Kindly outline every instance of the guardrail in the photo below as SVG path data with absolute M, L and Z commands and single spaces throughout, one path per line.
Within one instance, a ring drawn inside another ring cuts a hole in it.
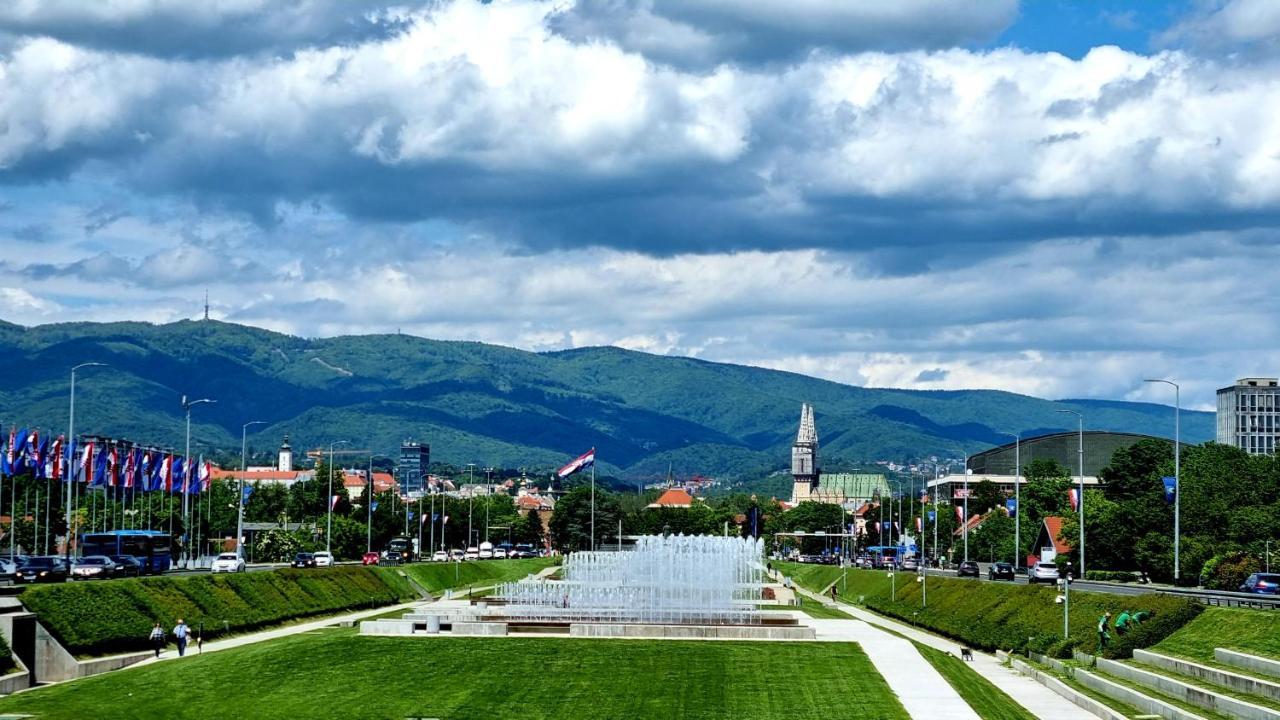
M 1207 605 L 1215 606 L 1272 610 L 1280 609 L 1280 596 L 1272 596 L 1237 592 L 1196 589 L 1172 588 L 1160 588 L 1155 591 L 1159 593 L 1191 597 Z

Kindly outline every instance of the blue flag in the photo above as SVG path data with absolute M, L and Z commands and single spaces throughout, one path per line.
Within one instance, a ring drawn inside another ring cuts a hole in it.
M 183 484 L 185 476 L 185 459 L 179 456 L 174 458 L 172 466 L 172 492 L 181 492 L 183 488 Z
M 371 512 L 376 512 L 379 504 L 377 500 L 373 500 L 371 503 Z
M 410 520 L 414 519 L 415 516 L 414 511 L 410 510 L 409 512 L 408 510 L 408 519 Z
M 1175 502 L 1177 490 L 1177 478 L 1173 477 L 1163 477 L 1164 500 L 1168 504 L 1172 504 Z
M 254 485 L 245 485 L 242 491 L 242 504 L 247 503 L 254 490 Z
M 929 511 L 928 513 L 928 517 L 930 522 L 936 522 L 936 512 L 934 511 Z
M 109 453 L 106 447 L 97 451 L 93 471 L 93 476 L 90 485 L 94 487 L 101 487 L 106 485 L 107 481 L 107 462 Z
M 1017 504 L 1016 499 L 1010 498 L 1006 500 L 1006 506 L 1007 514 L 1011 517 L 1015 517 L 1017 514 Z

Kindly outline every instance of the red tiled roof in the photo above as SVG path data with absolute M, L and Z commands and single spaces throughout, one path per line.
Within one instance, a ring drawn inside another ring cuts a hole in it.
M 516 507 L 530 509 L 538 509 L 542 504 L 540 497 L 526 495 L 516 498 Z
M 1044 518 L 1044 527 L 1048 532 L 1056 553 L 1068 553 L 1072 550 L 1072 546 L 1059 538 L 1062 530 L 1063 517 L 1051 516 Z
M 691 495 L 683 489 L 679 488 L 672 488 L 665 491 L 650 507 L 688 507 L 692 505 L 693 499 Z

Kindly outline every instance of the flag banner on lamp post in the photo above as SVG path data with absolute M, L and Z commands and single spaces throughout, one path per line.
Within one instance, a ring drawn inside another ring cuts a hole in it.
M 930 523 L 936 523 L 937 517 L 935 511 L 928 511 L 928 518 Z
M 1008 516 L 1013 517 L 1017 515 L 1017 503 L 1016 499 L 1010 498 L 1005 501 L 1005 511 Z
M 330 506 L 330 512 L 332 512 L 336 507 L 341 496 L 336 494 L 331 497 Z
M 371 502 L 371 507 L 370 505 L 371 512 L 376 512 L 378 508 L 379 502 L 375 500 Z
M 1176 498 L 1177 488 L 1177 478 L 1170 476 L 1161 478 L 1163 482 L 1164 498 L 1166 504 L 1174 504 Z
M 1068 497 L 1072 511 L 1078 511 L 1079 505 L 1079 489 L 1073 488 L 1068 491 Z
M 963 523 L 964 521 L 963 509 L 959 506 L 955 506 L 955 511 L 958 522 Z
M 250 485 L 246 485 L 242 491 L 242 504 L 247 503 L 254 490 L 254 486 Z

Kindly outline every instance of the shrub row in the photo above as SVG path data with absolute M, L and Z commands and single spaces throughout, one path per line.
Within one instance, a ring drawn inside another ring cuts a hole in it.
M 408 580 L 392 569 L 364 567 L 337 567 L 319 570 L 281 570 L 230 575 L 144 578 L 37 586 L 27 589 L 19 599 L 70 652 L 79 655 L 102 655 L 148 648 L 148 633 L 158 620 L 168 633 L 180 616 L 194 629 L 200 629 L 205 639 L 251 630 L 298 618 L 391 604 L 416 596 Z
M 1085 574 L 1085 580 L 1111 582 L 1128 583 L 1137 582 L 1139 578 L 1137 573 L 1129 571 L 1104 571 L 1088 570 Z
M 873 610 L 928 629 L 984 650 L 1004 649 L 1023 653 L 1031 651 L 1067 658 L 1073 648 L 1110 658 L 1130 658 L 1133 649 L 1155 644 L 1193 619 L 1204 607 L 1191 600 L 1175 596 L 1152 594 L 1129 596 L 1095 592 L 1072 591 L 1070 599 L 1070 636 L 1063 638 L 1063 604 L 1057 602 L 1058 588 L 932 577 L 928 578 L 927 607 L 921 608 L 921 588 L 912 574 L 898 573 L 896 601 L 892 593 L 890 580 L 880 571 L 849 570 L 846 599 L 858 600 Z M 1148 611 L 1152 616 L 1135 629 L 1120 637 L 1113 628 L 1114 619 L 1123 611 Z M 1096 629 L 1099 618 L 1109 610 L 1113 615 L 1109 628 L 1111 639 L 1106 648 L 1100 648 Z

